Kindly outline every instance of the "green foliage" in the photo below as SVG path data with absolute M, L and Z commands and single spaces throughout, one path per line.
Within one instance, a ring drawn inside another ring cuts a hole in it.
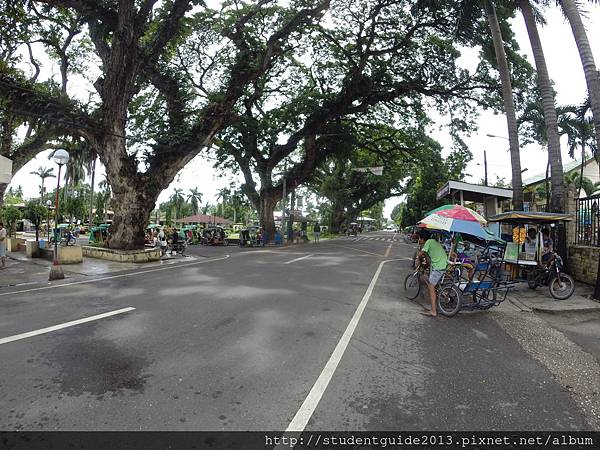
M 417 167 L 409 184 L 406 202 L 406 208 L 402 210 L 402 215 L 400 219 L 400 226 L 406 226 L 413 225 L 423 218 L 426 212 L 446 202 L 437 200 L 437 191 L 442 185 L 448 181 L 448 168 L 444 163 L 439 152 L 431 152 L 426 159 L 422 160 L 421 164 Z
M 406 208 L 406 204 L 407 203 L 404 202 L 397 204 L 393 209 L 390 215 L 390 219 L 396 223 L 399 224 L 401 218 L 403 214 L 403 210 Z
M 48 217 L 49 211 L 40 201 L 36 200 L 30 200 L 27 204 L 24 213 L 24 217 L 32 222 L 35 227 L 36 231 L 36 242 L 39 238 L 39 231 L 40 223 Z
M 578 190 L 580 189 L 584 191 L 587 197 L 591 196 L 600 190 L 600 182 L 594 182 L 586 176 L 581 177 L 579 171 L 573 171 L 565 176 L 565 180 L 567 184 L 573 184 Z
M 75 195 L 77 196 L 68 196 L 66 202 L 61 203 L 61 215 L 69 219 L 80 220 L 84 220 L 89 212 L 87 209 L 88 204 L 85 201 L 84 196 Z
M 23 195 L 23 190 L 21 185 L 14 189 L 11 187 L 6 191 L 4 199 L 4 203 L 7 205 L 19 204 L 24 202 Z
M 5 225 L 8 231 L 8 235 L 11 236 L 16 232 L 16 225 L 18 221 L 22 218 L 22 214 L 20 210 L 13 206 L 8 206 L 3 208 L 0 212 L 0 216 L 4 222 Z
M 105 206 L 107 203 L 107 198 L 108 194 L 104 193 L 98 193 L 95 197 L 95 213 L 93 221 L 97 225 L 105 222 Z

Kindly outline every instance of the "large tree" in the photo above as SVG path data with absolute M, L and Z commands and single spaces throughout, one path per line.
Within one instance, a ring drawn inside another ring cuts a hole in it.
M 269 72 L 288 48 L 286 43 L 292 35 L 302 34 L 306 27 L 319 21 L 329 4 L 328 0 L 313 2 L 297 0 L 282 8 L 270 0 L 224 3 L 219 10 L 212 10 L 199 0 L 147 1 L 122 0 L 111 2 L 92 2 L 81 0 L 39 0 L 25 3 L 29 9 L 37 7 L 44 17 L 52 17 L 58 10 L 82 17 L 80 46 L 91 44 L 90 66 L 97 65 L 100 72 L 93 82 L 93 107 L 85 108 L 74 97 L 45 92 L 35 83 L 25 82 L 4 66 L 0 67 L 1 94 L 9 111 L 28 117 L 35 114 L 39 120 L 68 126 L 72 135 L 84 138 L 92 147 L 105 167 L 114 198 L 115 212 L 108 246 L 121 249 L 143 248 L 144 230 L 159 193 L 168 186 L 178 172 L 205 147 L 210 144 L 214 136 L 234 120 L 234 106 L 245 93 L 262 90 L 256 80 Z
M 401 127 L 406 123 L 418 123 L 428 105 L 437 106 L 443 114 L 470 115 L 465 106 L 468 100 L 478 100 L 482 90 L 493 91 L 496 87 L 487 75 L 478 70 L 471 75 L 456 64 L 460 54 L 455 46 L 453 33 L 458 13 L 453 2 L 370 1 L 346 0 L 333 3 L 330 23 L 321 25 L 277 66 L 278 70 L 260 77 L 258 81 L 263 88 L 258 96 L 255 90 L 244 96 L 237 110 L 239 118 L 219 139 L 219 165 L 230 163 L 241 170 L 245 181 L 243 189 L 259 212 L 262 225 L 270 234 L 274 227 L 273 210 L 284 194 L 311 180 L 316 167 L 346 144 L 339 127 L 342 121 L 358 121 L 366 114 L 377 114 L 373 121 Z
M 71 14 L 61 9 L 51 16 L 43 14 L 35 5 L 20 1 L 0 0 L 0 65 L 1 71 L 20 83 L 35 83 L 40 91 L 50 95 L 61 96 L 67 93 L 69 68 L 72 74 L 81 74 L 79 63 L 82 54 L 73 49 L 73 40 L 79 34 L 81 26 L 81 15 Z M 55 147 L 56 140 L 68 135 L 69 131 L 60 121 L 50 121 L 40 120 L 39 111 L 19 111 L 5 102 L 0 95 L 0 155 L 7 157 L 13 161 L 13 174 L 17 172 L 40 152 Z M 60 73 L 58 81 L 53 79 L 38 82 L 43 66 L 35 54 L 40 45 L 46 45 L 49 59 L 56 61 Z M 0 206 L 2 205 L 4 193 L 8 184 L 0 183 Z M 28 66 L 28 70 L 21 69 L 24 65 Z

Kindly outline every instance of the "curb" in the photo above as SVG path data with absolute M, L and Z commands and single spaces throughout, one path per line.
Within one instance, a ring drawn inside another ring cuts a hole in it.
M 592 307 L 576 308 L 554 309 L 549 309 L 541 307 L 530 307 L 531 310 L 535 312 L 539 312 L 543 313 L 556 315 L 564 313 L 583 313 L 596 312 L 600 312 L 600 307 Z

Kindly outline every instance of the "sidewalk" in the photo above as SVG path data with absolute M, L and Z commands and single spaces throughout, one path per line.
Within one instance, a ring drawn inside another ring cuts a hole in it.
M 0 289 L 12 286 L 24 286 L 48 283 L 48 276 L 52 262 L 44 259 L 39 258 L 29 259 L 22 253 L 14 252 L 8 254 L 6 269 L 0 271 Z M 159 261 L 146 263 L 124 263 L 92 258 L 84 258 L 83 262 L 78 264 L 66 264 L 62 266 L 66 279 L 82 279 L 89 277 L 133 270 L 157 267 L 196 260 L 194 256 L 178 257 L 165 257 Z
M 558 300 L 553 298 L 550 293 L 548 287 L 542 286 L 534 290 L 529 288 L 526 283 L 521 283 L 511 290 L 507 298 L 511 304 L 524 311 L 535 311 L 559 314 L 565 312 L 577 312 L 600 311 L 600 302 L 591 300 L 591 295 L 593 291 L 593 287 L 583 283 L 576 282 L 576 286 L 574 294 L 568 300 Z

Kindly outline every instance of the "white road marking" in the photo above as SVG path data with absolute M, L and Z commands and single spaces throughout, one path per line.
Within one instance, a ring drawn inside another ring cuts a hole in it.
M 320 375 L 298 411 L 286 429 L 286 433 L 293 432 L 302 432 L 313 414 L 330 382 L 360 320 L 364 310 L 370 298 L 383 266 L 386 262 L 397 261 L 397 259 L 383 261 L 380 263 L 363 297 L 345 331 Z
M 134 310 L 136 309 L 132 307 L 125 308 L 105 313 L 85 318 L 76 320 L 53 326 L 29 332 L 11 336 L 0 339 L 0 345 L 16 341 L 62 329 L 88 322 L 124 313 Z
M 283 264 L 290 264 L 304 259 L 308 258 L 312 256 L 314 256 L 314 254 L 310 254 L 308 255 L 294 259 Z
M 164 267 L 129 273 L 92 279 L 68 283 L 58 284 L 54 285 L 8 292 L 0 293 L 0 296 L 15 295 L 23 293 L 39 291 L 64 287 L 69 286 L 91 283 L 113 279 L 121 278 L 143 274 L 167 270 L 174 270 L 174 266 L 170 265 Z M 226 255 L 223 257 L 198 261 L 187 264 L 181 264 L 176 267 L 187 267 L 221 260 L 228 259 L 231 255 Z
M 383 255 L 374 253 L 356 248 L 338 244 L 335 244 L 331 243 L 330 246 L 333 247 L 344 248 L 360 252 L 364 253 L 378 257 L 383 257 Z M 322 245 L 326 245 L 328 244 L 324 244 Z

